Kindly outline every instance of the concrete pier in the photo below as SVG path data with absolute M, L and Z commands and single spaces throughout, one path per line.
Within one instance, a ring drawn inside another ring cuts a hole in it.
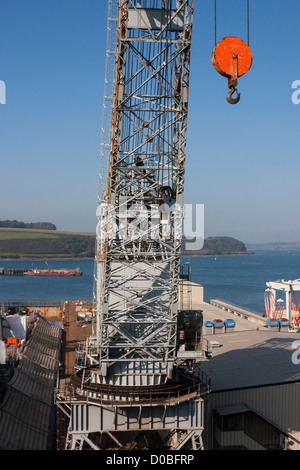
M 226 316 L 228 317 L 228 313 L 236 317 L 243 319 L 249 320 L 256 325 L 265 327 L 267 324 L 267 318 L 255 313 L 241 307 L 222 301 L 218 299 L 211 299 L 210 302 L 211 305 L 217 307 L 221 311 L 226 312 Z
M 181 310 L 201 310 L 203 314 L 203 322 L 214 322 L 217 320 L 224 322 L 227 320 L 234 320 L 236 325 L 235 327 L 235 331 L 239 331 L 254 330 L 267 327 L 267 319 L 261 315 L 233 305 L 229 303 L 216 299 L 211 299 L 210 303 L 204 302 L 204 289 L 202 285 L 184 281 L 181 285 L 179 296 Z
M 16 268 L 0 268 L 0 275 L 13 276 L 23 276 L 25 272 L 32 271 L 32 269 Z

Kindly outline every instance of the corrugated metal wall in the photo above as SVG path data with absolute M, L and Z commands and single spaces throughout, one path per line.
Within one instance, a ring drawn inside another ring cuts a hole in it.
M 289 450 L 300 450 L 300 402 L 299 398 L 300 388 L 300 383 L 291 383 L 271 386 L 253 388 L 212 393 L 206 397 L 206 418 L 204 435 L 203 436 L 206 449 L 210 450 L 214 448 L 214 430 L 215 422 L 213 410 L 222 407 L 226 407 L 231 405 L 244 404 L 276 426 L 283 432 L 292 438 L 287 440 L 290 441 Z M 252 430 L 258 435 L 263 432 L 263 424 L 257 420 L 257 429 Z M 255 426 L 255 419 L 252 424 Z M 234 446 L 234 441 L 231 446 Z

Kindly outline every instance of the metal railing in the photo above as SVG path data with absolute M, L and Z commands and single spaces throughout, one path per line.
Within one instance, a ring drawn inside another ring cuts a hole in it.
M 263 318 L 263 315 L 260 311 L 260 313 L 254 310 L 250 310 L 247 308 L 240 305 L 238 305 L 234 303 L 233 302 L 218 298 L 211 298 L 210 301 L 210 303 L 214 302 L 218 303 L 218 302 L 226 304 L 226 305 L 234 307 L 234 309 L 243 311 L 249 313 L 249 317 L 252 314 L 259 316 Z

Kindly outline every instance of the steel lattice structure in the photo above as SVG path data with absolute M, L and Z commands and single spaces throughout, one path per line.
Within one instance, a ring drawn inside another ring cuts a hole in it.
M 96 317 L 95 347 L 103 378 L 118 374 L 140 375 L 140 384 L 148 384 L 151 377 L 161 383 L 171 377 L 176 351 L 178 291 L 186 146 L 190 58 L 194 0 L 119 0 L 118 4 L 113 95 L 111 110 L 110 147 L 107 175 L 102 163 L 97 234 L 96 283 L 95 309 Z
M 177 324 L 186 149 L 189 79 L 194 0 L 108 0 L 108 35 L 98 205 L 97 244 L 96 248 L 93 331 L 84 348 L 85 362 L 72 376 L 68 393 L 60 389 L 56 397 L 57 407 L 67 416 L 68 426 L 65 449 L 102 449 L 106 440 L 119 449 L 150 445 L 154 435 L 159 437 L 162 448 L 182 449 L 188 442 L 193 449 L 203 449 L 202 436 L 204 417 L 203 396 L 209 392 L 209 382 L 178 357 Z

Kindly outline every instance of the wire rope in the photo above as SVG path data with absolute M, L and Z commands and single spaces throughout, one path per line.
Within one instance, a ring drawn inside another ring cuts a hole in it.
M 247 41 L 248 47 L 250 44 L 250 0 L 247 0 Z M 217 0 L 214 0 L 214 31 L 215 47 L 217 44 Z

